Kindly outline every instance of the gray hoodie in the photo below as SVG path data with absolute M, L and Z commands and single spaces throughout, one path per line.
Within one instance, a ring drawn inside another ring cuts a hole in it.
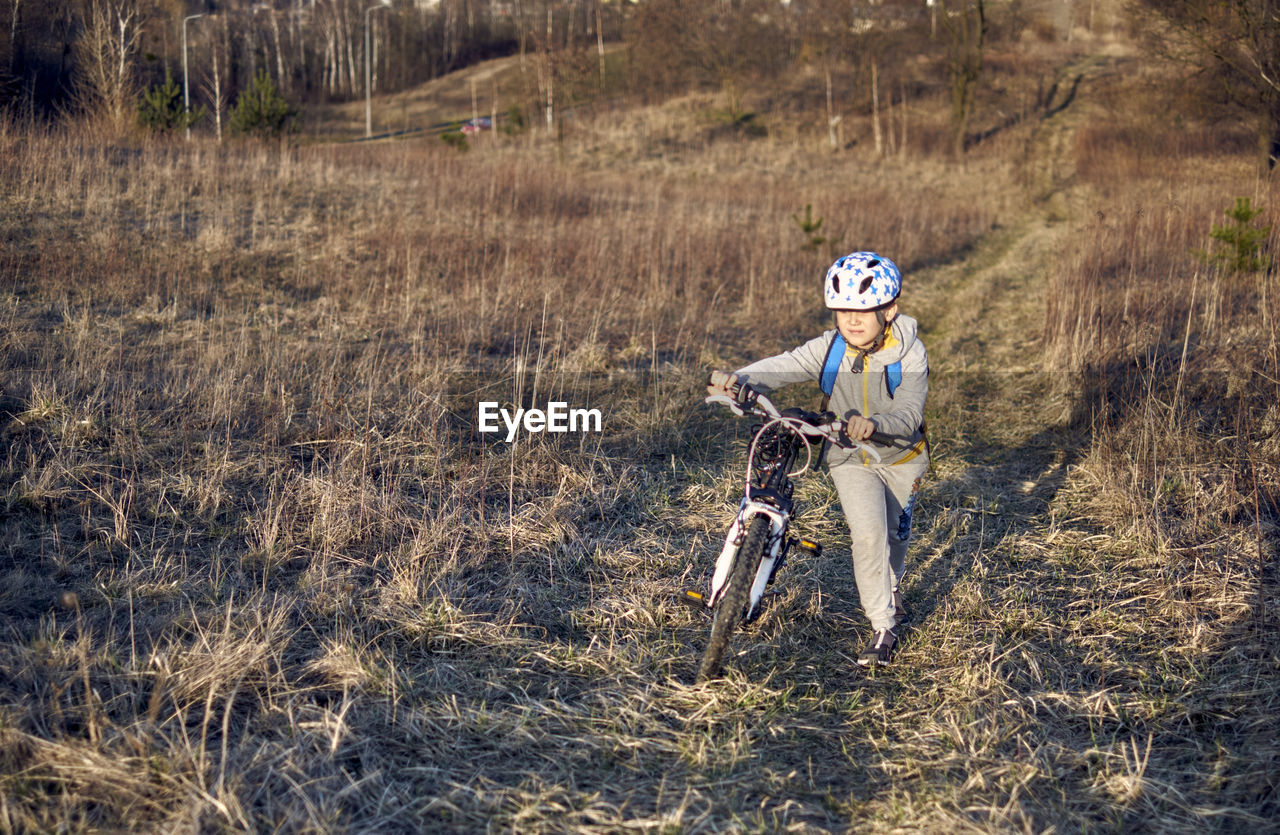
M 884 344 L 880 351 L 862 356 L 861 369 L 854 364 L 859 352 L 847 348 L 837 374 L 829 408 L 842 418 L 859 415 L 871 418 L 879 432 L 902 439 L 893 447 L 869 444 L 880 453 L 886 465 L 918 456 L 923 440 L 923 415 L 928 386 L 928 361 L 925 347 L 918 337 L 918 322 L 909 316 L 899 315 L 892 322 Z M 757 390 L 767 392 L 796 383 L 819 380 L 827 353 L 837 331 L 832 329 L 792 350 L 757 361 L 737 371 L 737 377 Z M 828 463 L 833 466 L 847 462 L 853 455 L 834 448 L 828 453 Z M 900 369 L 900 381 L 890 393 L 891 380 L 897 377 Z

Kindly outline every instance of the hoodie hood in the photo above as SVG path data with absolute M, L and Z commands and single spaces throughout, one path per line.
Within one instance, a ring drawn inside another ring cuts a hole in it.
M 872 368 L 882 368 L 901 361 L 910 351 L 918 337 L 918 322 L 910 316 L 900 314 L 889 324 L 889 332 L 886 336 L 884 344 L 880 350 L 868 355 Z

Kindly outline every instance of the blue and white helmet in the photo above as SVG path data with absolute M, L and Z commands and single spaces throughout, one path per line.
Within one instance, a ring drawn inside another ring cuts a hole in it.
M 889 259 L 870 251 L 859 251 L 839 258 L 827 271 L 825 281 L 825 304 L 828 309 L 861 310 L 872 310 L 889 304 L 898 297 L 901 287 L 901 274 L 899 268 Z

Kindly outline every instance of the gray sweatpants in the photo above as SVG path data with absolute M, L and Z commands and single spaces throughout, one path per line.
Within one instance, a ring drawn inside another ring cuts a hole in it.
M 829 471 L 834 482 L 851 532 L 851 548 L 855 579 L 862 607 L 874 630 L 892 629 L 896 624 L 892 595 L 904 573 L 916 492 L 928 464 L 927 456 L 922 454 L 906 462 L 894 465 L 865 465 L 853 457 L 840 462 L 832 461 Z

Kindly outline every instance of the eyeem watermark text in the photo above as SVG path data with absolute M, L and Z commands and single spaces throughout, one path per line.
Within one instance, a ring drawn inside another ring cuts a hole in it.
M 566 402 L 549 401 L 546 410 L 517 408 L 514 415 L 494 401 L 483 401 L 478 404 L 478 428 L 481 433 L 500 432 L 499 417 L 506 430 L 506 443 L 514 442 L 519 427 L 530 433 L 602 432 L 602 416 L 599 409 L 570 408 Z

